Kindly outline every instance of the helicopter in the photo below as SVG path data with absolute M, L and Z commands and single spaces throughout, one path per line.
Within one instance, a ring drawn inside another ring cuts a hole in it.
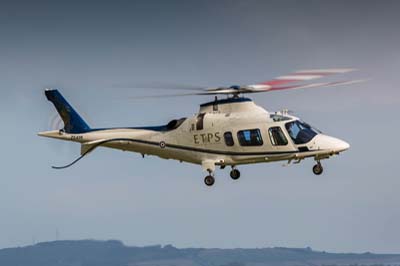
M 91 128 L 85 121 L 65 99 L 57 89 L 45 89 L 45 95 L 48 100 L 53 103 L 64 123 L 63 129 L 40 132 L 39 136 L 81 143 L 80 156 L 69 164 L 62 166 L 53 166 L 54 169 L 63 169 L 71 166 L 99 147 L 104 147 L 139 153 L 143 156 L 152 155 L 165 159 L 171 159 L 200 165 L 207 174 L 204 179 L 204 183 L 208 186 L 212 186 L 215 182 L 215 172 L 217 167 L 223 169 L 227 166 L 231 168 L 230 177 L 235 180 L 240 178 L 239 165 L 283 161 L 288 165 L 292 163 L 297 164 L 307 158 L 313 158 L 316 162 L 312 169 L 315 176 L 323 173 L 322 161 L 349 149 L 350 145 L 345 141 L 327 135 L 285 110 L 274 112 L 269 112 L 243 95 L 248 94 L 294 89 L 321 87 L 330 87 L 357 83 L 364 80 L 353 80 L 313 83 L 304 84 L 304 82 L 321 78 L 336 74 L 350 73 L 356 69 L 345 68 L 323 69 L 301 70 L 260 83 L 252 85 L 206 88 L 202 88 L 184 95 L 211 95 L 216 98 L 212 101 L 201 104 L 198 113 L 190 117 L 175 119 L 160 126 L 104 128 Z M 222 95 L 226 98 L 218 99 Z

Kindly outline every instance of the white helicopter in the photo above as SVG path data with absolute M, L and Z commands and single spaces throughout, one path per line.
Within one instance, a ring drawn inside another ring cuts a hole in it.
M 105 147 L 140 153 L 143 157 L 147 155 L 153 155 L 167 159 L 172 159 L 201 165 L 203 170 L 209 172 L 203 182 L 208 186 L 212 186 L 215 182 L 214 174 L 217 166 L 222 169 L 227 166 L 231 167 L 230 175 L 232 179 L 238 179 L 240 175 L 237 165 L 279 161 L 287 161 L 287 164 L 301 162 L 304 158 L 312 157 L 316 162 L 312 170 L 314 174 L 319 175 L 324 171 L 320 161 L 349 149 L 350 145 L 342 140 L 328 136 L 296 117 L 291 115 L 286 111 L 270 113 L 247 98 L 242 97 L 241 94 L 256 93 L 290 89 L 337 86 L 353 84 L 362 81 L 358 80 L 304 84 L 298 82 L 313 80 L 334 74 L 351 72 L 355 69 L 322 69 L 297 71 L 291 74 L 258 84 L 252 85 L 201 89 L 197 92 L 190 93 L 185 95 L 226 95 L 226 99 L 219 99 L 215 96 L 215 100 L 200 105 L 199 113 L 191 117 L 176 119 L 163 126 L 147 127 L 132 127 L 92 129 L 88 125 L 56 89 L 46 89 L 45 94 L 48 100 L 52 102 L 56 108 L 64 123 L 64 127 L 59 130 L 40 132 L 39 136 L 54 138 L 69 141 L 81 143 L 81 156 L 68 165 L 52 168 L 61 169 L 71 166 L 98 147 Z

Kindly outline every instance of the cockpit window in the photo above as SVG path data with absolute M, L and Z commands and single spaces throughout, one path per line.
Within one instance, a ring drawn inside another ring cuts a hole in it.
M 297 120 L 296 121 L 290 122 L 285 124 L 286 130 L 287 128 L 288 133 L 296 145 L 297 144 L 303 144 L 307 143 L 313 139 L 318 133 L 319 132 L 311 127 L 311 126 L 304 122 Z

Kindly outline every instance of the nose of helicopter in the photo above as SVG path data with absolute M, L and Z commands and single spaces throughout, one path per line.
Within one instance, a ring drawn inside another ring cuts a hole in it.
M 350 144 L 346 142 L 337 138 L 336 138 L 321 134 L 318 134 L 315 138 L 315 142 L 314 142 L 317 149 L 326 149 L 331 150 L 338 153 L 346 150 L 350 148 Z

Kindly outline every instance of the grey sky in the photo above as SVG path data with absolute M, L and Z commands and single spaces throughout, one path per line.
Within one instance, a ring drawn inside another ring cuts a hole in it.
M 33 238 L 37 241 L 54 240 L 57 228 L 62 239 L 94 238 L 99 239 L 119 238 L 129 245 L 172 244 L 181 247 L 219 247 L 310 246 L 319 250 L 348 251 L 400 252 L 400 194 L 397 168 L 398 136 L 400 50 L 399 17 L 400 5 L 398 1 L 114 1 L 105 2 L 43 1 L 3 1 L 0 11 L 0 119 L 2 123 L 2 139 L 0 191 L 0 247 L 31 244 Z M 349 77 L 372 79 L 364 84 L 340 88 L 304 90 L 264 94 L 251 97 L 260 105 L 271 111 L 287 108 L 330 135 L 344 139 L 351 144 L 351 149 L 342 155 L 324 162 L 326 173 L 318 178 L 311 173 L 312 160 L 283 169 L 280 163 L 240 167 L 243 178 L 237 182 L 230 180 L 227 170 L 217 172 L 216 186 L 211 189 L 204 186 L 201 167 L 150 157 L 144 160 L 137 154 L 100 149 L 70 169 L 59 171 L 51 169 L 49 165 L 69 162 L 79 154 L 79 145 L 39 138 L 36 133 L 47 129 L 55 108 L 45 100 L 42 90 L 47 86 L 59 87 L 64 95 L 94 127 L 162 124 L 173 118 L 192 115 L 208 97 L 137 101 L 127 99 L 137 94 L 158 93 L 114 88 L 116 84 L 167 83 L 188 84 L 206 86 L 256 83 L 300 68 L 356 67 L 362 70 Z

